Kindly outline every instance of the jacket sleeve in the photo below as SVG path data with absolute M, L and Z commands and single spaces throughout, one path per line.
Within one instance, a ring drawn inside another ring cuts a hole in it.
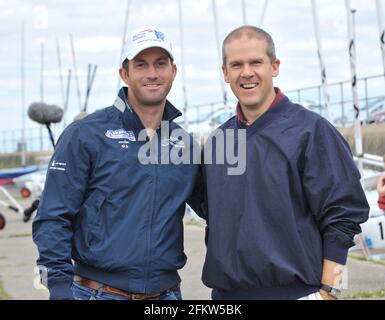
M 77 123 L 72 123 L 64 132 L 58 142 L 48 167 L 45 185 L 36 217 L 33 223 L 33 239 L 38 248 L 39 254 L 37 262 L 40 270 L 44 270 L 45 278 L 41 280 L 48 288 L 50 292 L 50 299 L 73 299 L 71 288 L 73 280 L 73 266 L 71 260 L 71 255 L 73 231 L 73 221 L 80 208 L 87 183 L 91 163 L 90 153 L 82 139 L 81 131 Z
M 346 263 L 348 251 L 354 244 L 353 237 L 361 232 L 360 224 L 364 223 L 368 218 L 369 206 L 364 192 L 360 182 L 360 174 L 353 160 L 348 144 L 337 130 L 326 120 L 322 119 L 317 122 L 315 130 L 307 140 L 304 161 L 303 184 L 308 204 L 318 223 L 323 241 L 323 258 L 342 264 Z
M 197 215 L 203 219 L 207 219 L 207 203 L 204 180 L 204 165 L 199 165 L 199 168 L 196 175 L 195 184 L 193 191 L 187 202 L 191 208 L 195 211 Z

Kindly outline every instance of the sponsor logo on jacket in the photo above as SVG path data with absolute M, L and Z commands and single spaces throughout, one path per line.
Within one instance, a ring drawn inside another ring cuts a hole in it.
M 66 171 L 66 163 L 61 162 L 54 160 L 52 160 L 52 161 L 49 168 L 51 170 Z
M 136 141 L 135 135 L 133 131 L 127 131 L 123 129 L 120 129 L 116 130 L 107 130 L 105 134 L 105 136 L 111 139 L 127 139 L 130 141 Z

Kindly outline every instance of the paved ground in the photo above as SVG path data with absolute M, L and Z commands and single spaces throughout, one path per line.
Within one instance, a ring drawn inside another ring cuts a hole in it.
M 6 227 L 0 231 L 0 280 L 3 284 L 5 291 L 10 295 L 12 299 L 21 300 L 39 300 L 48 298 L 48 293 L 46 289 L 39 284 L 35 268 L 35 264 L 37 256 L 37 250 L 32 240 L 31 222 L 23 223 L 20 215 L 4 208 L 0 207 L 0 212 L 4 214 L 7 220 Z M 200 280 L 201 270 L 204 257 L 204 231 L 203 227 L 199 227 L 187 221 L 186 225 L 185 240 L 185 249 L 186 253 L 189 258 L 186 267 L 181 271 L 182 283 L 182 290 L 184 299 L 210 299 L 210 290 L 204 286 Z M 17 201 L 25 207 L 30 206 L 31 200 L 25 200 L 18 196 L 16 190 L 10 189 L 11 193 L 16 196 Z M 5 198 L 0 195 L 0 201 Z
M 31 239 L 31 222 L 27 223 L 23 223 L 19 215 L 8 210 L 4 210 L 0 207 L 0 211 L 7 217 L 7 224 L 4 230 L 0 230 L 0 281 L 2 281 L 5 291 L 14 299 L 32 300 L 47 299 L 48 295 L 47 291 L 39 285 L 39 281 L 34 272 L 35 263 L 37 255 L 37 250 Z M 181 272 L 182 281 L 182 290 L 184 299 L 210 299 L 210 290 L 203 285 L 200 279 L 202 266 L 205 252 L 204 239 L 204 228 L 201 226 L 197 226 L 186 219 L 185 228 L 185 250 L 188 257 L 188 261 L 185 267 Z M 344 291 L 344 295 L 349 294 L 359 291 L 370 291 L 379 290 L 385 288 L 385 266 L 374 264 L 370 262 L 359 261 L 348 259 L 348 289 Z M 30 201 L 18 199 L 24 206 L 28 205 Z

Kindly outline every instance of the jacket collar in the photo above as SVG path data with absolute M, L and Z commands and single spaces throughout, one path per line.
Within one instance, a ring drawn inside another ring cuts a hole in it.
M 113 105 L 115 107 L 124 114 L 124 119 L 130 120 L 136 122 L 140 120 L 131 106 L 127 98 L 127 87 L 122 87 L 119 91 L 118 96 L 117 96 Z M 175 107 L 167 100 L 166 101 L 165 107 L 162 119 L 164 121 L 172 121 L 183 114 Z
M 276 95 L 272 103 L 269 107 L 268 110 L 281 102 L 285 97 L 285 96 L 282 92 L 278 87 L 274 87 L 274 90 Z M 236 113 L 238 121 L 248 126 L 250 124 L 248 124 L 245 116 L 241 108 L 240 102 L 238 102 L 236 109 Z
M 133 111 L 132 107 L 129 104 L 127 98 L 127 87 L 122 87 L 119 91 L 117 96 L 113 105 L 119 110 L 119 111 L 124 112 L 126 108 L 129 109 L 130 112 L 134 112 Z

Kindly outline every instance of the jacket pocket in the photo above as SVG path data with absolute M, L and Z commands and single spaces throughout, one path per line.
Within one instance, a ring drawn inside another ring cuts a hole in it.
M 101 234 L 100 229 L 102 224 L 100 214 L 106 201 L 106 195 L 96 190 L 84 203 L 79 213 L 80 225 L 80 231 L 84 238 L 85 243 L 91 247 L 95 241 L 101 240 Z

